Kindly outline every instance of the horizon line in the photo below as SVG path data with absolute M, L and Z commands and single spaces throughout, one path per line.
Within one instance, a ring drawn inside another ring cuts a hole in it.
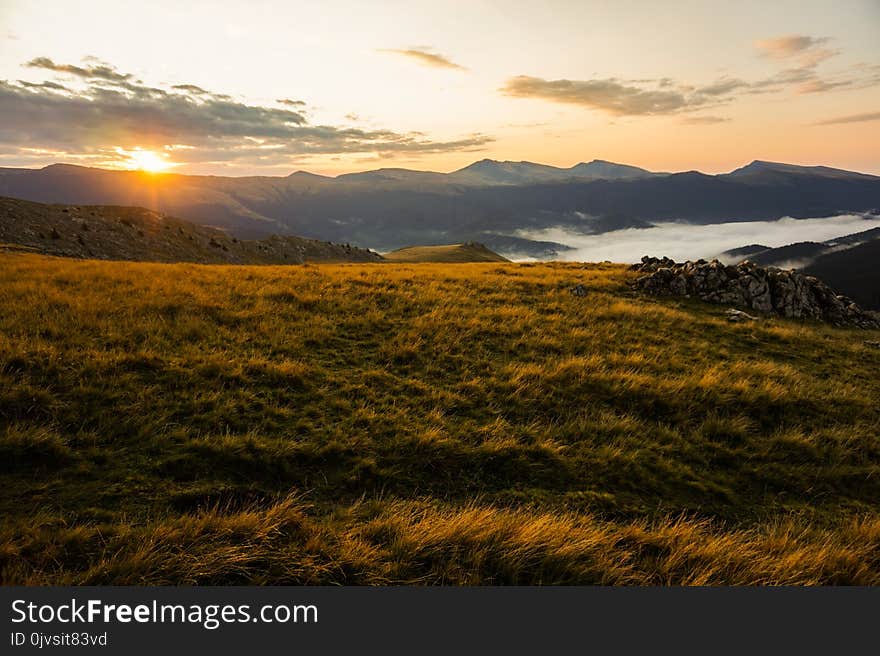
M 398 167 L 382 167 L 371 169 L 355 170 L 334 175 L 316 173 L 303 169 L 298 169 L 286 174 L 259 174 L 226 175 L 213 173 L 188 173 L 169 170 L 153 172 L 138 168 L 114 168 L 81 164 L 62 161 L 56 161 L 40 166 L 0 166 L 0 170 L 15 170 L 38 171 L 57 166 L 63 166 L 109 172 L 132 173 L 140 173 L 153 177 L 159 177 L 172 175 L 192 177 L 249 178 L 276 178 L 281 179 L 299 174 L 304 174 L 334 180 L 345 176 L 384 171 L 402 171 L 442 175 L 450 175 L 464 170 L 480 162 L 490 162 L 500 164 L 509 164 L 532 165 L 556 169 L 564 172 L 582 164 L 602 163 L 628 167 L 641 168 L 647 172 L 657 175 L 671 175 L 689 173 L 697 173 L 708 176 L 726 175 L 755 164 L 766 164 L 798 167 L 803 168 L 824 168 L 880 178 L 880 174 L 870 173 L 853 169 L 844 169 L 824 164 L 805 164 L 759 159 L 753 159 L 747 163 L 724 172 L 707 173 L 696 168 L 666 171 L 654 171 L 637 165 L 596 158 L 589 160 L 581 160 L 567 167 L 526 160 L 503 160 L 488 158 L 481 158 L 463 167 L 444 172 L 425 169 Z

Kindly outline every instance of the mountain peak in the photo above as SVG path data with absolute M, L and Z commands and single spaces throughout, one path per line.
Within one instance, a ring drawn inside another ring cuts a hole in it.
M 567 170 L 579 177 L 585 177 L 603 179 L 630 179 L 655 175 L 646 169 L 629 165 L 621 164 L 599 159 L 594 159 L 589 162 L 581 162 Z
M 298 170 L 286 176 L 289 178 L 293 178 L 314 179 L 327 180 L 332 179 L 327 176 L 322 175 L 303 170 Z
M 44 167 L 39 170 L 54 172 L 71 172 L 93 170 L 101 170 L 73 164 L 61 163 L 54 163 Z
M 763 160 L 753 160 L 752 162 L 727 174 L 732 177 L 751 176 L 762 174 L 786 174 L 805 175 L 839 179 L 844 178 L 877 179 L 877 176 L 824 166 L 797 165 Z

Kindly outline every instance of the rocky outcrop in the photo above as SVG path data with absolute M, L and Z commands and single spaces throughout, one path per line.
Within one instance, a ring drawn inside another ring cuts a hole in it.
M 717 260 L 677 263 L 668 258 L 643 257 L 641 263 L 630 268 L 641 273 L 633 283 L 635 288 L 653 295 L 668 295 L 698 298 L 707 302 L 751 309 L 765 315 L 821 320 L 840 326 L 856 326 L 866 328 L 880 328 L 880 320 L 876 314 L 865 311 L 849 298 L 838 294 L 815 277 L 801 274 L 794 271 L 761 266 L 745 261 L 735 266 L 723 264 Z

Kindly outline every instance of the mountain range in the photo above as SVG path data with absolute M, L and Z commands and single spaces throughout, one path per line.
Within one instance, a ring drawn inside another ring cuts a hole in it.
M 411 245 L 477 241 L 502 253 L 551 258 L 567 246 L 524 239 L 521 233 L 555 226 L 586 234 L 650 226 L 652 222 L 672 220 L 699 224 L 774 219 L 784 216 L 799 218 L 826 216 L 846 211 L 862 212 L 880 206 L 880 177 L 825 167 L 809 167 L 758 161 L 726 174 L 710 175 L 697 172 L 664 173 L 598 160 L 562 168 L 527 162 L 479 161 L 452 173 L 385 169 L 328 177 L 300 171 L 285 177 L 231 177 L 115 171 L 57 164 L 40 169 L 0 169 L 0 195 L 41 202 L 56 203 L 141 206 L 221 230 L 239 238 L 262 238 L 272 234 L 295 235 L 321 240 L 340 241 L 384 251 Z

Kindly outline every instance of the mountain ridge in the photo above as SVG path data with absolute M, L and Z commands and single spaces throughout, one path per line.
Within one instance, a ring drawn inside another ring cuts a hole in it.
M 307 177 L 325 180 L 346 180 L 358 176 L 377 173 L 396 172 L 436 176 L 451 176 L 475 168 L 519 168 L 561 173 L 580 171 L 589 171 L 591 175 L 598 177 L 598 171 L 605 169 L 610 171 L 608 179 L 620 178 L 619 173 L 626 171 L 636 174 L 653 175 L 666 175 L 694 173 L 712 177 L 745 175 L 765 171 L 785 172 L 829 176 L 857 177 L 875 179 L 880 179 L 879 175 L 821 165 L 803 165 L 757 159 L 727 172 L 707 173 L 694 169 L 668 172 L 651 170 L 629 164 L 625 164 L 599 158 L 578 162 L 568 167 L 547 164 L 525 160 L 499 160 L 485 157 L 461 168 L 446 172 L 400 167 L 384 167 L 343 173 L 332 176 L 300 169 L 285 175 L 261 175 L 227 176 L 200 174 L 177 173 L 172 170 L 158 174 L 149 174 L 157 177 L 175 175 L 204 178 L 259 179 L 279 179 L 295 177 Z M 61 162 L 57 162 L 40 167 L 0 167 L 0 171 L 7 172 L 19 171 L 24 172 L 55 170 L 77 170 L 142 173 L 137 169 L 112 169 Z
M 19 251 L 57 256 L 88 259 L 177 263 L 186 262 L 205 264 L 296 264 L 308 262 L 363 262 L 382 261 L 382 257 L 374 252 L 345 245 L 306 239 L 294 236 L 273 236 L 259 241 L 241 240 L 215 229 L 199 225 L 139 207 L 72 205 L 51 205 L 0 197 L 0 251 Z
M 192 176 L 177 173 L 151 174 L 140 171 L 113 171 L 62 164 L 36 169 L 0 169 L 0 195 L 47 203 L 140 206 L 225 231 L 239 238 L 258 239 L 273 234 L 288 234 L 326 241 L 345 242 L 386 252 L 404 246 L 477 240 L 498 248 L 499 242 L 517 238 L 516 253 L 531 257 L 546 252 L 547 246 L 523 241 L 522 234 L 557 227 L 581 234 L 594 234 L 666 221 L 700 224 L 829 216 L 846 212 L 862 212 L 880 206 L 880 178 L 859 173 L 830 174 L 825 170 L 754 170 L 745 175 L 709 175 L 695 171 L 642 175 L 640 169 L 596 160 L 573 165 L 603 175 L 617 174 L 619 178 L 572 178 L 569 170 L 540 164 L 481 160 L 476 168 L 449 174 L 392 169 L 346 174 L 335 179 L 299 171 L 285 177 L 259 176 L 242 177 Z

